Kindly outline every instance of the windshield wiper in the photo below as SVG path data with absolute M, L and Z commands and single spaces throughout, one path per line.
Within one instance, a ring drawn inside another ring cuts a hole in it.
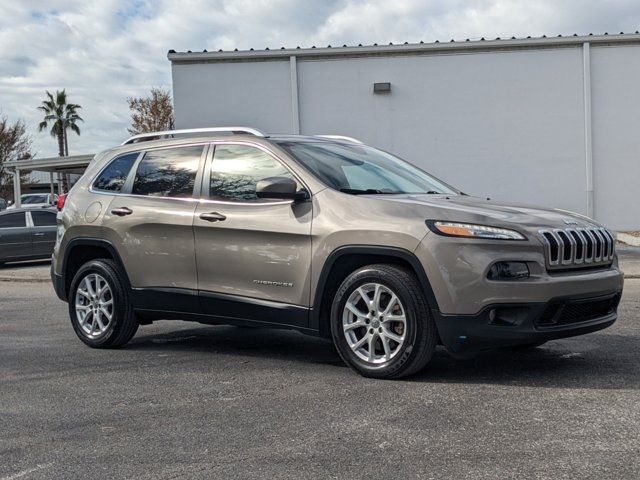
M 338 191 L 344 193 L 356 195 L 377 194 L 385 195 L 402 194 L 417 194 L 440 195 L 444 195 L 444 193 L 432 190 L 433 191 L 421 192 L 414 192 L 392 191 L 385 191 L 377 189 L 358 189 L 342 188 Z
M 382 194 L 387 192 L 382 192 L 381 190 L 375 189 L 359 189 L 341 188 L 339 192 L 356 195 L 371 194 Z

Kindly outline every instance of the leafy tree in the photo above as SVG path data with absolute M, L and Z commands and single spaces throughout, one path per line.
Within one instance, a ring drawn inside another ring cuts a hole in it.
M 31 149 L 32 145 L 32 140 L 26 133 L 26 126 L 21 120 L 11 123 L 5 115 L 0 115 L 0 197 L 5 199 L 9 197 L 13 186 L 13 178 L 4 167 L 5 162 L 15 160 L 26 159 L 32 157 Z M 23 172 L 23 180 L 27 172 Z
M 51 136 L 57 139 L 58 143 L 59 156 L 69 156 L 67 130 L 70 129 L 80 136 L 80 129 L 77 122 L 85 121 L 79 116 L 78 112 L 82 107 L 77 104 L 67 103 L 67 96 L 64 89 L 61 91 L 56 91 L 55 96 L 46 90 L 47 99 L 37 108 L 45 113 L 44 119 L 39 125 L 39 131 L 42 131 L 50 127 L 50 132 Z
M 151 88 L 150 96 L 144 97 L 132 97 L 126 98 L 131 112 L 131 126 L 127 131 L 133 135 L 144 133 L 159 131 L 174 130 L 174 125 L 173 108 L 171 95 L 169 91 L 158 88 Z

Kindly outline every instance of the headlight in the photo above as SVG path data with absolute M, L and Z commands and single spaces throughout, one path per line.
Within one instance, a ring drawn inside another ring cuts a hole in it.
M 474 238 L 492 239 L 501 240 L 523 240 L 527 239 L 523 235 L 516 231 L 508 229 L 496 227 L 481 225 L 463 223 L 440 221 L 427 221 L 427 226 L 435 233 L 447 236 Z

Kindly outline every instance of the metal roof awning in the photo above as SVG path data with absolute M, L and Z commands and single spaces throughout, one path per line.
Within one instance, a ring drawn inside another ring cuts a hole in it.
M 5 162 L 4 167 L 12 170 L 54 172 L 82 174 L 93 158 L 95 154 L 88 154 L 86 155 L 79 155 L 64 157 L 36 158 L 33 159 Z
M 63 157 L 38 158 L 12 161 L 4 163 L 4 168 L 14 176 L 14 194 L 15 204 L 18 209 L 21 205 L 21 181 L 15 181 L 15 177 L 23 172 L 29 171 L 50 172 L 50 185 L 51 193 L 54 194 L 54 173 L 73 174 L 83 174 L 85 170 L 94 157 L 94 153 L 93 154 L 81 155 Z M 58 183 L 58 192 L 62 192 L 60 181 Z

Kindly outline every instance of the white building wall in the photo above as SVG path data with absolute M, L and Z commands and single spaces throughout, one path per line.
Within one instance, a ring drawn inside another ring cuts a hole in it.
M 394 152 L 471 194 L 486 195 L 496 199 L 528 203 L 587 213 L 587 174 L 585 126 L 585 83 L 582 44 L 550 48 L 533 48 L 356 57 L 296 57 L 300 132 L 304 134 L 342 134 L 356 137 L 372 145 Z M 640 209 L 635 208 L 640 172 L 640 46 L 591 46 L 591 99 L 595 218 L 611 228 L 626 230 L 640 229 Z M 174 97 L 177 128 L 241 124 L 276 133 L 293 133 L 291 68 L 288 58 L 173 64 Z M 374 82 L 392 82 L 391 94 L 373 94 Z
M 399 155 L 468 193 L 491 196 L 496 199 L 535 203 L 551 207 L 557 206 L 585 213 L 584 179 L 585 175 L 583 109 L 582 53 L 580 49 L 559 49 L 461 55 L 440 55 L 366 58 L 360 59 L 298 61 L 301 133 L 343 133 Z M 391 82 L 392 90 L 390 94 L 373 94 L 373 82 Z
M 622 230 L 640 230 L 640 45 L 609 47 L 592 47 L 592 97 L 595 217 Z
M 236 63 L 218 64 L 223 68 L 211 68 L 212 64 L 198 63 L 183 65 L 172 70 L 176 128 L 187 128 L 237 125 L 264 128 L 271 132 L 291 132 L 291 108 L 290 67 L 288 59 L 284 61 L 274 61 L 255 63 Z

